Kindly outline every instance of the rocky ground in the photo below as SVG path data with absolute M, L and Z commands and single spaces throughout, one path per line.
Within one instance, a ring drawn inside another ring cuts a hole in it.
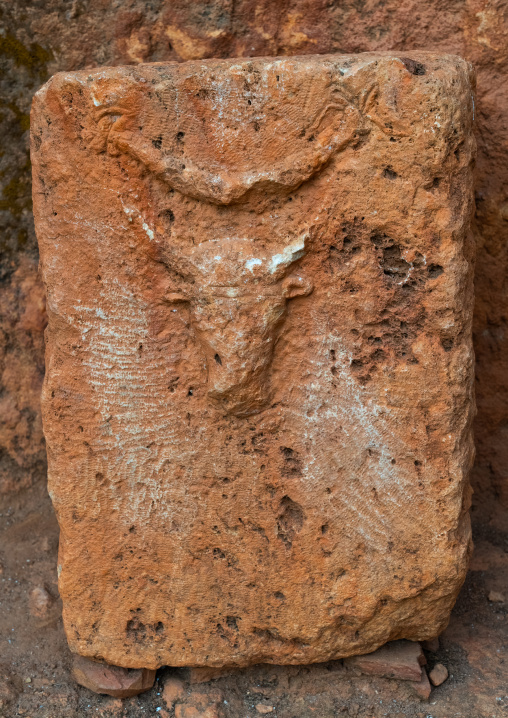
M 440 686 L 433 689 L 428 701 L 420 699 L 408 682 L 355 674 L 340 661 L 300 667 L 257 666 L 205 683 L 191 683 L 185 671 L 167 669 L 159 670 L 154 688 L 140 696 L 123 700 L 97 695 L 75 684 L 70 674 L 71 658 L 63 632 L 56 577 L 56 560 L 58 528 L 42 481 L 30 489 L 1 501 L 0 508 L 1 535 L 0 542 L 1 582 L 0 603 L 0 718 L 55 718 L 93 716 L 128 718 L 150 716 L 166 718 L 249 718 L 265 714 L 280 718 L 334 718 L 342 715 L 366 718 L 416 716 L 420 718 L 500 718 L 508 713 L 508 518 L 494 509 L 477 508 L 473 513 L 475 529 L 475 550 L 469 574 L 437 652 L 426 651 L 428 671 L 437 663 L 445 664 L 450 677 Z

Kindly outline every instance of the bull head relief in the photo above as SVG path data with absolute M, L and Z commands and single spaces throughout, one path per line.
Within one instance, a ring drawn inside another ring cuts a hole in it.
M 249 205 L 257 211 L 269 194 L 290 195 L 317 174 L 332 158 L 375 128 L 389 135 L 405 135 L 404 129 L 383 103 L 379 108 L 379 85 L 370 78 L 369 63 L 352 74 L 332 64 L 319 75 L 303 64 L 296 73 L 291 61 L 280 60 L 265 66 L 262 76 L 246 67 L 231 66 L 218 82 L 214 66 L 190 65 L 175 67 L 176 84 L 154 77 L 150 83 L 135 80 L 97 87 L 98 98 L 94 96 L 95 132 L 91 143 L 96 152 L 129 156 L 165 186 L 206 205 L 211 217 L 215 208 L 234 212 L 237 204 Z M 187 279 L 182 291 L 166 295 L 167 302 L 186 302 L 190 311 L 191 323 L 207 358 L 209 398 L 228 412 L 241 417 L 261 411 L 270 400 L 270 366 L 289 298 L 308 295 L 313 286 L 291 267 L 305 252 L 304 238 L 273 249 L 258 249 L 260 243 L 250 239 L 220 238 L 203 236 L 199 245 L 184 251 L 173 227 L 174 249 L 164 241 L 160 242 L 168 269 Z
M 187 281 L 181 292 L 168 294 L 166 301 L 171 303 L 182 302 L 188 303 L 192 325 L 206 358 L 208 374 L 208 396 L 217 405 L 227 412 L 237 416 L 247 416 L 261 411 L 270 400 L 270 367 L 274 350 L 287 309 L 287 300 L 309 294 L 312 290 L 312 283 L 291 267 L 305 253 L 305 237 L 267 252 L 258 249 L 253 240 L 228 238 L 207 241 L 178 256 L 168 249 L 164 257 L 169 269 L 176 269 Z

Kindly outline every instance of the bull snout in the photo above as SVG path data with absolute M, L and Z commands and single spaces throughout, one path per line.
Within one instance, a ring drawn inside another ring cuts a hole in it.
M 192 308 L 192 322 L 206 357 L 208 372 L 208 396 L 216 404 L 229 413 L 239 416 L 247 416 L 261 411 L 269 402 L 271 397 L 269 375 L 269 368 L 272 360 L 274 348 L 286 310 L 286 298 L 281 295 L 270 297 L 228 297 L 216 296 L 196 302 Z

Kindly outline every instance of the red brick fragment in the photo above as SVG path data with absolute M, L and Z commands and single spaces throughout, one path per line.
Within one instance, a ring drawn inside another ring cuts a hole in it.
M 150 689 L 154 684 L 156 671 L 147 669 L 129 669 L 97 663 L 81 656 L 74 656 L 72 674 L 77 683 L 97 693 L 120 698 L 135 696 Z
M 420 681 L 422 677 L 422 667 L 426 662 L 420 643 L 402 640 L 389 643 L 370 654 L 345 659 L 344 664 L 365 674 L 410 681 Z
M 431 692 L 431 687 L 425 668 L 422 668 L 422 675 L 420 681 L 414 682 L 412 684 L 413 687 L 418 696 L 423 700 L 428 700 Z

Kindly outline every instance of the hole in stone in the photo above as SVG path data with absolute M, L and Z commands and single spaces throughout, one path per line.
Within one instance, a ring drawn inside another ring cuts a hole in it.
M 222 366 L 222 361 L 220 356 L 217 352 L 214 357 L 215 361 L 217 364 Z
M 385 244 L 388 243 L 392 240 L 384 234 L 376 232 L 373 232 L 370 237 L 371 242 L 377 247 L 381 247 Z
M 238 631 L 238 625 L 237 621 L 239 620 L 238 617 L 234 616 L 227 616 L 226 619 L 226 624 L 229 628 L 233 630 Z
M 439 277 L 443 272 L 444 271 L 442 266 L 437 264 L 432 264 L 428 267 L 428 271 L 429 277 L 433 279 Z
M 191 388 L 189 388 L 188 393 L 187 395 L 189 396 L 193 396 L 193 389 Z
M 321 527 L 321 533 L 324 535 L 328 532 L 329 528 L 328 524 L 323 524 Z
M 400 58 L 402 63 L 403 63 L 407 70 L 409 72 L 413 75 L 417 76 L 421 76 L 426 74 L 426 70 L 424 65 L 410 58 L 405 58 Z
M 279 508 L 279 514 L 277 524 L 277 536 L 283 541 L 287 548 L 291 548 L 294 537 L 302 528 L 305 516 L 302 507 L 296 502 L 286 495 L 281 500 Z
M 138 618 L 133 618 L 127 622 L 126 627 L 126 631 L 127 635 L 131 636 L 135 640 L 142 640 L 146 638 L 146 628 L 144 623 L 140 622 Z
M 384 177 L 390 180 L 395 180 L 398 176 L 398 174 L 390 167 L 386 167 L 383 171 L 383 177 Z
M 288 447 L 280 447 L 280 450 L 284 457 L 284 465 L 282 469 L 281 468 L 281 473 L 286 476 L 293 476 L 300 475 L 302 470 L 301 460 L 300 459 L 297 452 L 295 452 L 292 448 Z
M 407 277 L 410 267 L 409 263 L 402 258 L 400 247 L 397 245 L 391 245 L 383 249 L 383 256 L 382 263 L 383 273 L 392 279 L 396 279 L 401 280 Z
M 442 346 L 445 351 L 445 352 L 449 352 L 453 347 L 454 341 L 453 343 L 453 339 L 447 338 L 449 339 L 443 339 L 441 342 Z
M 173 212 L 171 209 L 167 209 L 160 212 L 159 215 L 160 218 L 167 221 L 170 224 L 174 222 L 175 217 Z
M 273 596 L 279 600 L 285 600 L 285 596 L 282 592 L 278 591 L 276 591 Z

